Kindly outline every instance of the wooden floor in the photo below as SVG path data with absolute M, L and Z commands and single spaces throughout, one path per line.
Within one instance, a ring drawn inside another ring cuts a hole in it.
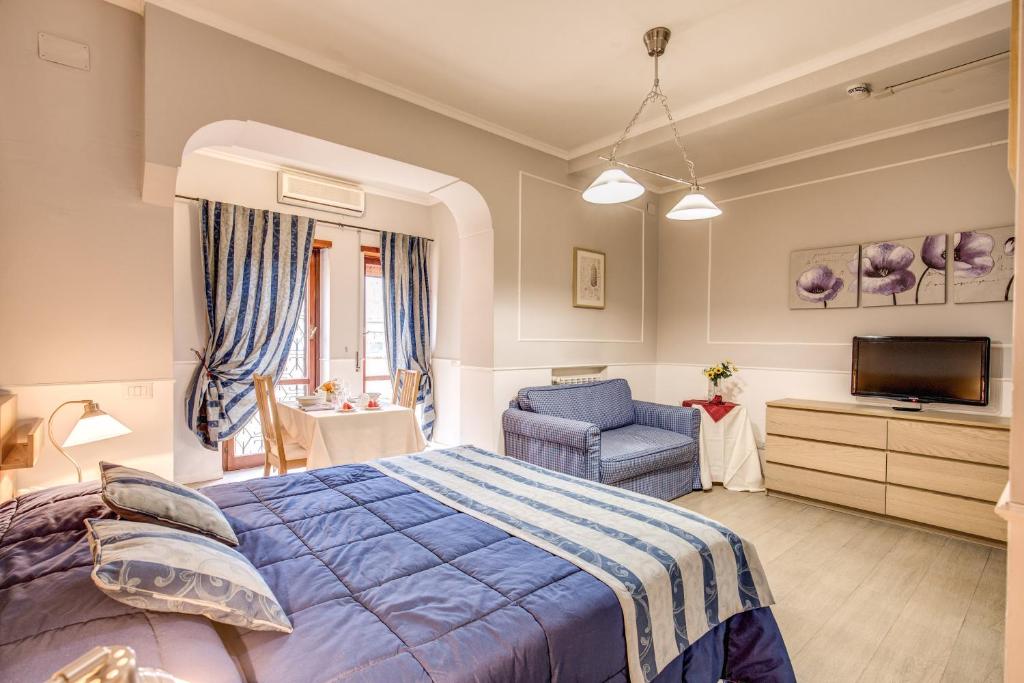
M 915 529 L 760 494 L 731 492 L 717 486 L 710 492 L 695 492 L 674 502 L 722 522 L 755 544 L 776 600 L 774 610 L 800 682 L 866 681 L 939 682 L 1002 681 L 1003 624 L 1005 605 L 1006 551 Z

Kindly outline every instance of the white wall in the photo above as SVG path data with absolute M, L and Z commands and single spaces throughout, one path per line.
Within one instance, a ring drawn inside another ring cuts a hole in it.
M 175 319 L 174 474 L 176 480 L 188 482 L 209 480 L 221 476 L 221 458 L 219 453 L 204 449 L 186 426 L 183 406 L 188 385 L 197 363 L 191 348 L 204 349 L 206 341 L 206 318 L 199 236 L 199 213 L 197 202 L 178 200 L 174 208 Z M 365 215 L 361 217 L 345 217 L 309 209 L 284 205 L 277 203 L 276 170 L 267 164 L 196 153 L 185 158 L 178 176 L 178 193 L 186 196 L 210 198 L 251 207 L 304 215 L 379 229 L 385 229 L 433 238 L 436 232 L 432 222 L 436 213 L 429 205 L 368 193 Z M 348 381 L 352 388 L 360 386 L 361 378 L 356 369 L 356 353 L 359 349 L 362 291 L 362 266 L 360 246 L 380 244 L 375 232 L 343 229 L 318 223 L 315 237 L 332 242 L 332 247 L 324 252 L 322 283 L 325 310 L 321 373 L 323 378 L 336 378 Z M 456 289 L 445 291 L 437 307 L 458 308 L 458 302 L 447 298 L 457 293 Z M 434 244 L 434 255 L 449 252 Z

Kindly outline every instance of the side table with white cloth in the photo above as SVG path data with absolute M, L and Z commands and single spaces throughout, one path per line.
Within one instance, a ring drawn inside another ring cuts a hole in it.
M 364 462 L 382 457 L 418 452 L 425 450 L 426 442 L 413 410 L 395 405 L 386 405 L 377 410 L 357 409 L 351 412 L 341 412 L 335 409 L 305 410 L 290 401 L 281 401 L 279 405 L 279 418 L 286 441 L 295 442 L 308 450 L 307 470 L 339 465 Z
M 701 409 L 701 420 L 699 434 L 699 452 L 701 485 L 704 490 L 711 490 L 713 482 L 721 482 L 726 489 L 737 491 L 765 491 L 764 478 L 752 423 L 744 406 L 726 402 L 717 399 L 712 401 L 692 400 L 683 402 L 684 407 L 695 407 Z

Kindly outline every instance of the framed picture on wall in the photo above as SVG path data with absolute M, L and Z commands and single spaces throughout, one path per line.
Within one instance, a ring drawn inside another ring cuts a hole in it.
M 794 251 L 790 256 L 789 283 L 789 308 L 796 309 L 856 308 L 858 304 L 858 267 L 860 247 L 855 244 Z
M 578 247 L 573 247 L 573 287 L 572 298 L 574 307 L 582 308 L 605 309 L 606 265 L 606 258 L 605 253 Z
M 1014 261 L 1015 242 L 1014 227 L 958 232 L 953 235 L 953 298 L 955 303 L 1013 301 Z
M 860 264 L 861 305 L 865 307 L 940 304 L 946 302 L 946 269 L 947 235 L 941 233 L 917 237 L 862 244 Z

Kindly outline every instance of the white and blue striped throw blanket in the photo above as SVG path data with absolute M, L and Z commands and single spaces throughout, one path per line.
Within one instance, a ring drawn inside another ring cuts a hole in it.
M 445 504 L 488 523 L 576 565 L 613 589 L 623 612 L 631 681 L 650 681 L 693 642 L 734 614 L 772 604 L 773 598 L 754 547 L 721 524 L 686 509 L 636 493 L 563 474 L 469 446 L 389 458 L 369 463 L 390 477 L 395 478 Z

